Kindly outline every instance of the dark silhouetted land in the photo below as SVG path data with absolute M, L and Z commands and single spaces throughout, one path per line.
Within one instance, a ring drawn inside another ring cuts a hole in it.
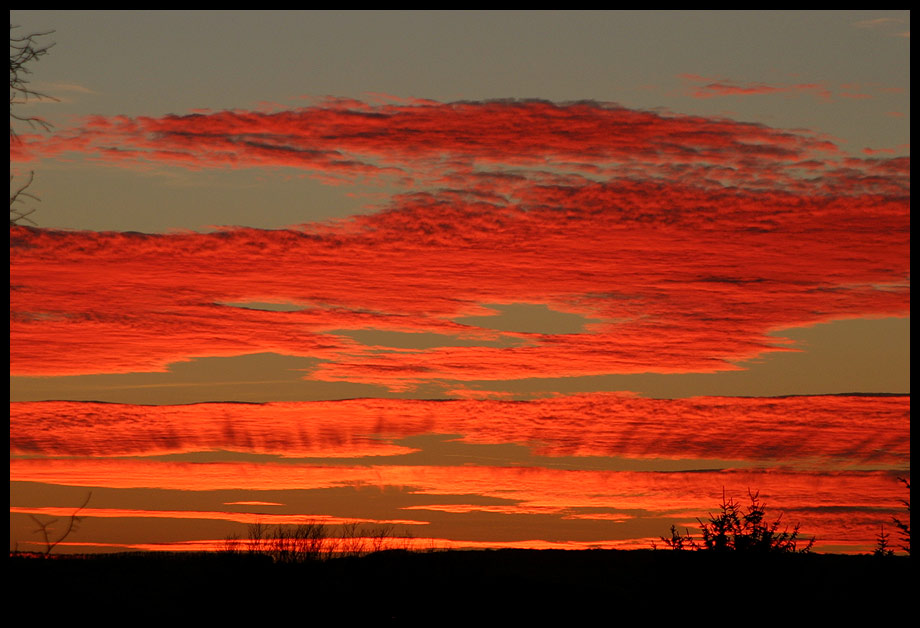
M 743 622 L 744 615 L 771 617 L 782 624 L 793 618 L 870 617 L 879 620 L 901 614 L 912 597 L 910 558 L 811 554 L 747 555 L 704 552 L 588 550 L 584 551 L 528 550 L 457 551 L 416 553 L 394 550 L 357 557 L 289 564 L 277 563 L 264 555 L 136 553 L 49 559 L 10 555 L 11 596 L 14 608 L 40 610 L 42 619 L 120 617 L 156 622 L 180 620 L 190 616 L 276 619 L 295 618 L 298 624 L 324 618 L 441 625 L 452 620 L 473 621 L 555 619 L 602 617 L 607 625 L 666 617 L 728 619 L 724 612 Z

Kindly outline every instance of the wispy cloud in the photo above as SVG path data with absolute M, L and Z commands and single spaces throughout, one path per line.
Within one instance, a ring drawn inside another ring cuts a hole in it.
M 887 35 L 893 37 L 906 38 L 910 38 L 910 30 L 903 30 L 903 25 L 909 25 L 909 20 L 905 19 L 886 17 L 856 21 L 852 25 L 857 28 L 887 31 Z M 897 29 L 895 33 L 891 31 Z
M 118 508 L 82 508 L 79 517 L 98 518 L 132 518 L 189 520 L 187 519 L 230 521 L 249 524 L 280 525 L 320 524 L 325 525 L 338 525 L 350 523 L 361 523 L 389 525 L 423 525 L 428 522 L 407 519 L 385 520 L 338 517 L 320 514 L 308 515 L 217 511 L 175 510 L 149 510 Z M 52 507 L 23 507 L 11 506 L 9 512 L 52 517 L 69 517 L 74 513 L 73 508 Z
M 38 90 L 56 93 L 63 92 L 86 94 L 95 94 L 97 92 L 88 87 L 77 83 L 65 82 L 36 82 L 35 85 Z
M 770 84 L 762 82 L 748 82 L 729 79 L 714 79 L 692 74 L 683 74 L 678 77 L 696 85 L 689 90 L 691 96 L 695 98 L 711 98 L 723 96 L 749 96 L 780 93 L 793 94 L 808 94 L 823 100 L 832 100 L 832 94 L 827 85 L 822 83 Z
M 908 21 L 903 19 L 887 17 L 879 17 L 881 18 L 876 18 L 858 21 L 853 23 L 853 26 L 860 28 L 867 28 L 871 29 L 891 26 L 895 26 L 908 23 Z
M 677 77 L 689 85 L 686 89 L 687 94 L 694 98 L 705 99 L 721 97 L 745 97 L 775 94 L 785 94 L 790 96 L 809 95 L 821 101 L 829 102 L 840 98 L 862 100 L 874 98 L 880 95 L 904 92 L 902 88 L 887 87 L 873 83 L 861 84 L 851 83 L 836 85 L 825 83 L 774 83 L 741 81 L 727 78 L 714 78 L 691 74 L 682 74 Z

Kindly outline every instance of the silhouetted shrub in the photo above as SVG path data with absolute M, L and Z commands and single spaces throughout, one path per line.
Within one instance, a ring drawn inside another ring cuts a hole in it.
M 880 533 L 877 536 L 877 543 L 872 556 L 881 557 L 885 557 L 892 556 L 894 553 L 890 546 L 890 533 L 885 532 L 884 525 L 881 525 Z
M 799 547 L 799 524 L 795 525 L 791 532 L 787 526 L 782 528 L 781 515 L 771 523 L 766 519 L 766 505 L 759 500 L 759 492 L 749 492 L 751 504 L 744 508 L 732 498 L 726 499 L 724 490 L 719 515 L 710 514 L 708 523 L 698 519 L 700 525 L 702 538 L 699 542 L 687 531 L 683 536 L 675 526 L 671 525 L 671 537 L 660 537 L 666 547 L 677 550 L 689 549 L 722 552 L 732 551 L 754 553 L 808 553 L 816 542 L 814 538 L 809 539 L 804 547 Z
M 901 548 L 910 556 L 910 523 L 909 518 L 906 523 L 896 517 L 892 518 L 899 531 L 899 535 L 902 541 Z M 908 491 L 908 500 L 901 500 L 902 503 L 906 508 L 908 516 L 910 515 L 910 502 L 909 498 L 910 488 L 910 483 L 909 479 L 898 477 L 898 481 L 905 485 L 905 486 Z

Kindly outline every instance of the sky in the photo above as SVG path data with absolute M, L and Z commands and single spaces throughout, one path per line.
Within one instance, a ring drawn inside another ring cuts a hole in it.
M 10 23 L 55 45 L 30 68 L 30 88 L 53 98 L 21 104 L 19 111 L 46 119 L 50 131 L 19 125 L 9 152 L 14 183 L 34 172 L 28 219 L 10 230 L 11 548 L 42 549 L 35 522 L 64 521 L 85 501 L 82 525 L 56 551 L 216 548 L 252 523 L 390 526 L 427 547 L 649 547 L 674 524 L 693 529 L 726 492 L 744 501 L 751 490 L 817 540 L 819 551 L 866 551 L 899 508 L 910 467 L 910 197 L 909 12 L 13 12 Z

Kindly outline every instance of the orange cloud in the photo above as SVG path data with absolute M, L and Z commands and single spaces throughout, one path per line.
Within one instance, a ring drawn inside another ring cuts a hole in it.
M 423 551 L 457 549 L 557 549 L 572 550 L 595 549 L 648 549 L 651 543 L 659 538 L 616 540 L 582 541 L 550 541 L 539 539 L 520 541 L 480 541 L 460 540 L 430 537 L 413 537 L 391 537 L 384 542 L 385 548 L 409 549 L 415 551 Z M 190 541 L 152 543 L 139 542 L 133 543 L 65 542 L 59 543 L 56 547 L 60 550 L 64 548 L 85 551 L 107 550 L 112 551 L 141 551 L 192 552 L 227 551 L 227 539 L 201 539 Z M 44 549 L 43 543 L 36 541 L 22 541 L 21 545 L 32 545 L 39 549 Z M 368 538 L 363 540 L 369 544 L 377 539 Z
M 419 495 L 472 495 L 517 501 L 530 506 L 566 509 L 599 507 L 667 512 L 712 507 L 714 497 L 722 496 L 711 488 L 725 485 L 730 494 L 745 494 L 748 487 L 759 486 L 765 496 L 781 494 L 791 500 L 786 507 L 843 506 L 869 506 L 874 500 L 891 498 L 892 506 L 898 503 L 900 490 L 887 473 L 854 471 L 826 473 L 773 470 L 741 470 L 666 473 L 568 470 L 535 467 L 431 466 L 326 466 L 293 464 L 215 463 L 183 463 L 135 460 L 101 459 L 12 459 L 10 467 L 12 480 L 79 486 L 97 486 L 113 488 L 158 488 L 172 490 L 290 490 L 356 486 L 373 487 L 399 486 Z M 814 495 L 816 487 L 826 485 L 821 495 Z
M 297 525 L 313 523 L 327 525 L 337 525 L 353 523 L 365 523 L 387 525 L 422 525 L 427 522 L 407 519 L 391 519 L 385 520 L 337 517 L 328 515 L 303 515 L 264 513 L 179 510 L 150 510 L 115 508 L 84 508 L 79 510 L 79 516 L 89 518 L 123 518 L 219 520 L 250 524 L 260 523 L 273 526 L 280 525 Z M 75 509 L 51 506 L 43 507 L 24 507 L 10 506 L 10 512 L 35 515 L 46 517 L 71 517 Z
M 415 466 L 328 467 L 286 464 L 216 463 L 191 464 L 129 460 L 67 459 L 58 460 L 12 459 L 10 468 L 12 481 L 118 488 L 148 487 L 175 490 L 303 490 L 338 487 L 400 487 L 423 505 L 427 498 L 436 509 L 446 495 L 475 496 L 517 505 L 521 514 L 540 512 L 563 517 L 593 509 L 641 512 L 644 517 L 669 519 L 696 512 L 702 517 L 719 502 L 722 486 L 727 494 L 742 497 L 750 487 L 758 487 L 771 512 L 786 512 L 786 520 L 801 522 L 803 534 L 817 535 L 824 544 L 873 544 L 879 521 L 900 509 L 901 488 L 888 473 L 873 471 L 818 473 L 784 469 L 707 471 L 666 473 L 561 470 L 535 467 Z M 423 521 L 423 509 L 413 509 L 411 513 Z

